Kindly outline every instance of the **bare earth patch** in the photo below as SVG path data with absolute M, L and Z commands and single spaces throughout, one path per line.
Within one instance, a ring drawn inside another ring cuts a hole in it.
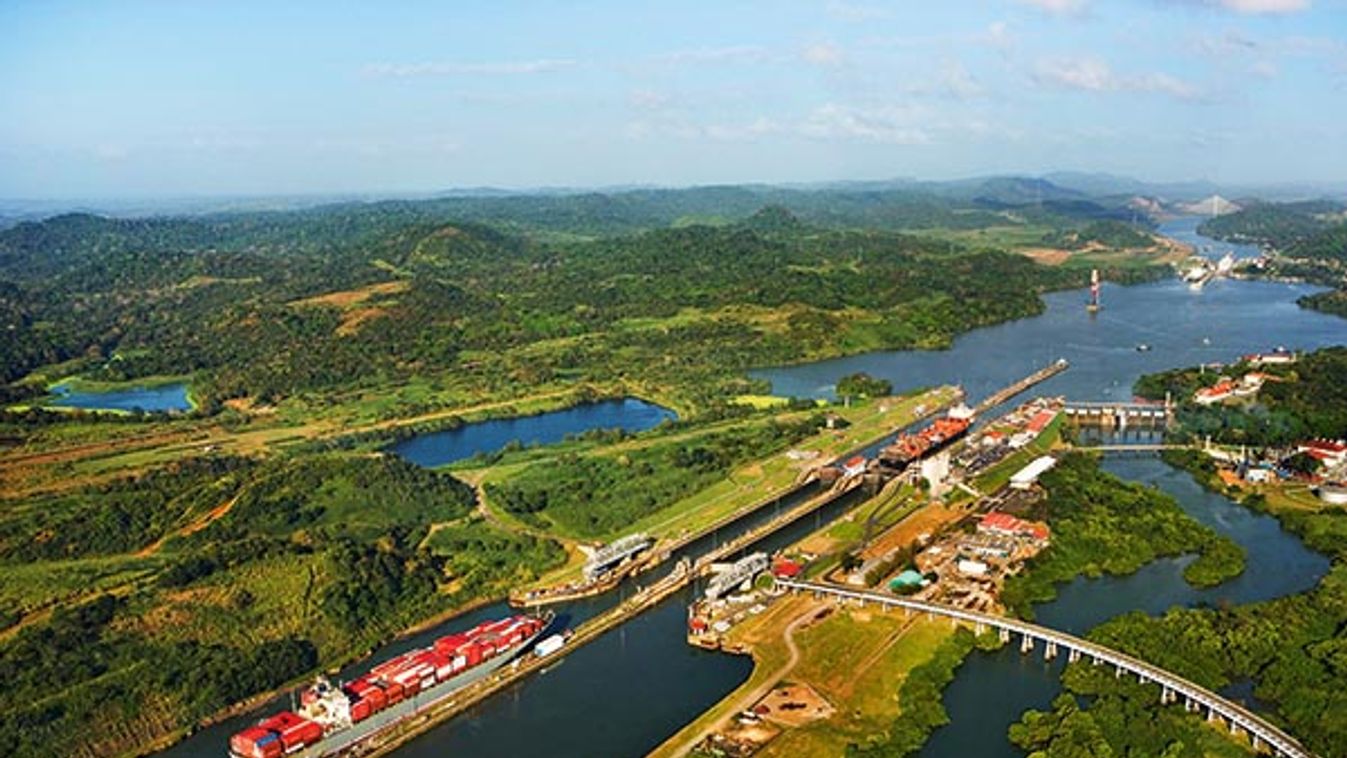
M 1022 254 L 1040 264 L 1053 266 L 1062 264 L 1070 258 L 1071 254 L 1069 251 L 1056 248 L 1032 248 L 1022 251 Z
M 409 286 L 409 282 L 405 280 L 376 283 L 365 287 L 342 291 L 337 291 L 292 302 L 297 306 L 320 306 L 333 307 L 345 309 L 359 304 L 379 295 L 388 295 L 400 293 L 406 291 Z
M 834 709 L 831 704 L 808 685 L 803 683 L 784 684 L 774 689 L 753 708 L 754 713 L 775 722 L 791 727 L 796 727 L 811 721 L 826 719 L 833 715 Z
M 340 336 L 348 336 L 356 333 L 365 323 L 388 315 L 385 309 L 377 307 L 367 307 L 350 310 L 345 313 L 342 320 L 335 333 Z

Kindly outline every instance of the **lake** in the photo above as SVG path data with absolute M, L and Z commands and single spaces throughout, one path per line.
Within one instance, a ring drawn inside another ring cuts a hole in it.
M 542 445 L 560 442 L 568 436 L 598 429 L 620 429 L 630 432 L 637 432 L 653 428 L 663 421 L 677 419 L 673 411 L 636 398 L 622 398 L 582 404 L 560 410 L 535 415 L 495 419 L 466 424 L 454 429 L 420 434 L 392 445 L 389 450 L 418 465 L 429 467 L 441 466 L 471 457 L 479 453 L 493 453 L 514 442 L 530 445 Z
M 186 383 L 175 383 L 144 387 L 133 387 L 129 389 L 97 392 L 91 391 L 76 391 L 64 384 L 53 385 L 50 390 L 54 398 L 46 404 L 53 407 L 93 410 L 105 410 L 153 412 L 187 411 L 193 408 Z

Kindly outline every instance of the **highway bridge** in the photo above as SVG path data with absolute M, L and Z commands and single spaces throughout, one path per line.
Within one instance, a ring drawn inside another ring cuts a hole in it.
M 1161 703 L 1177 702 L 1182 697 L 1186 710 L 1199 711 L 1205 709 L 1208 721 L 1223 720 L 1233 734 L 1243 729 L 1256 750 L 1266 749 L 1279 758 L 1316 758 L 1313 754 L 1292 737 L 1251 711 L 1183 678 L 1133 657 L 1081 638 L 1024 621 L 885 594 L 809 582 L 779 579 L 776 586 L 844 599 L 940 616 L 973 624 L 980 631 L 989 628 L 997 628 L 1003 641 L 1009 641 L 1012 634 L 1020 635 L 1022 652 L 1031 652 L 1041 641 L 1046 657 L 1052 658 L 1061 650 L 1066 651 L 1069 661 L 1074 662 L 1087 655 L 1095 665 L 1111 664 L 1119 677 L 1125 672 L 1136 675 L 1141 682 L 1151 682 L 1161 685 Z

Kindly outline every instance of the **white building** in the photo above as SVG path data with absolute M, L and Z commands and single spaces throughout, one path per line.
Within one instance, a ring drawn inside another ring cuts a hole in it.
M 1051 456 L 1041 456 L 1033 461 L 1017 472 L 1010 478 L 1010 486 L 1014 489 L 1027 490 L 1035 483 L 1042 474 L 1054 467 L 1057 461 Z

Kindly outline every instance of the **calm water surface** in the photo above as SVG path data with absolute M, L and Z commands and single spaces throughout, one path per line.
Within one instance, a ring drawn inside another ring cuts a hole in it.
M 135 387 L 125 390 L 102 392 L 77 392 L 64 385 L 56 385 L 51 391 L 55 398 L 48 403 L 52 407 L 74 408 L 90 410 L 111 410 L 153 412 L 180 411 L 191 410 L 192 406 L 188 396 L 188 386 L 184 383 L 147 387 Z
M 634 398 L 582 404 L 557 411 L 530 416 L 496 419 L 468 424 L 455 429 L 418 435 L 393 445 L 392 451 L 414 463 L 429 467 L 444 465 L 482 453 L 489 453 L 499 450 L 512 442 L 534 445 L 561 442 L 566 436 L 596 429 L 619 429 L 636 432 L 652 428 L 667 419 L 673 419 L 677 416 L 668 409 Z

